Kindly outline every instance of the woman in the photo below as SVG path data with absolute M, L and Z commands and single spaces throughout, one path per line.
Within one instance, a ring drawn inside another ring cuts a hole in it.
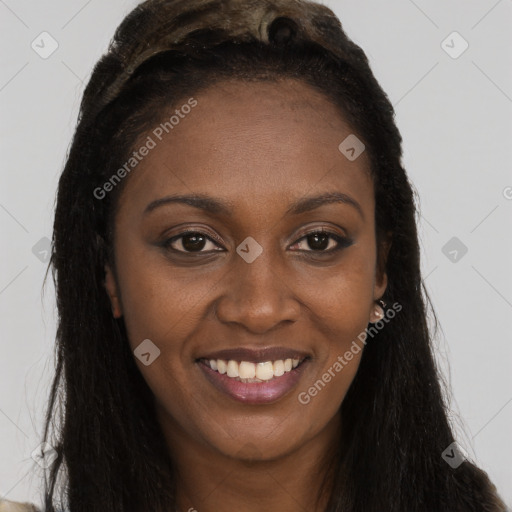
M 311 511 L 505 511 L 504 505 L 486 474 L 465 458 L 454 442 L 432 353 L 427 318 L 428 297 L 421 279 L 414 197 L 401 160 L 401 137 L 395 125 L 393 108 L 371 72 L 365 53 L 346 36 L 338 19 L 324 6 L 299 0 L 148 0 L 135 9 L 119 27 L 107 54 L 99 61 L 84 94 L 78 126 L 59 185 L 54 228 L 52 263 L 58 299 L 57 368 L 49 405 L 44 439 L 57 454 L 49 469 L 44 498 L 47 511 L 63 506 L 71 511 L 302 510 Z

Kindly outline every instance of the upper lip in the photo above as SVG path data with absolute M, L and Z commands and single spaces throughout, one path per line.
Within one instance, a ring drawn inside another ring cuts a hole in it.
M 256 348 L 245 348 L 241 347 L 232 349 L 225 349 L 209 353 L 199 358 L 200 359 L 215 360 L 219 359 L 227 361 L 231 360 L 252 362 L 254 363 L 279 360 L 294 359 L 303 359 L 309 357 L 309 354 L 300 350 L 290 348 L 275 346 L 276 347 Z

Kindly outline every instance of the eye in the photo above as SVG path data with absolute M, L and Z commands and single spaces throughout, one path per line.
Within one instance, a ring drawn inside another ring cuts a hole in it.
M 216 242 L 214 242 L 213 238 L 203 232 L 190 230 L 183 232 L 178 235 L 167 240 L 163 244 L 164 247 L 173 249 L 177 252 L 186 253 L 191 253 L 212 252 L 212 249 L 204 251 L 203 250 L 208 244 L 212 244 L 213 247 L 219 247 Z M 214 252 L 217 249 L 213 249 Z
M 220 242 L 216 241 L 213 237 L 200 231 L 190 230 L 181 233 L 163 242 L 162 246 L 180 253 L 203 253 L 224 251 L 224 249 L 219 246 Z M 323 230 L 317 230 L 308 233 L 296 242 L 292 247 L 296 250 L 307 252 L 328 253 L 332 253 L 352 245 L 353 241 L 338 234 Z M 298 247 L 306 242 L 312 250 L 302 248 Z M 209 243 L 211 248 L 207 248 Z
M 297 242 L 292 247 L 300 245 L 304 240 L 313 250 L 301 249 L 297 249 L 309 252 L 332 253 L 352 245 L 353 241 L 350 239 L 334 233 L 324 230 L 316 230 L 308 233 Z

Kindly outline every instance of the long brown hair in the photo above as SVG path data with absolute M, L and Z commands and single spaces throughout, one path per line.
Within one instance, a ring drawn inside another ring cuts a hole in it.
M 56 289 L 59 318 L 56 349 L 56 372 L 50 395 L 44 438 L 59 454 L 46 474 L 45 509 L 53 512 L 59 501 L 72 512 L 170 511 L 176 505 L 175 470 L 154 414 L 152 395 L 135 364 L 122 319 L 113 319 L 103 284 L 105 262 L 112 262 L 113 218 L 123 183 L 101 200 L 93 194 L 127 158 L 137 138 L 155 122 L 165 107 L 174 105 L 221 80 L 259 81 L 293 77 L 309 84 L 328 97 L 365 144 L 370 157 L 376 204 L 375 221 L 378 242 L 387 231 L 394 234 L 386 265 L 388 285 L 384 299 L 389 305 L 399 301 L 404 310 L 368 343 L 357 374 L 342 404 L 343 430 L 340 434 L 340 449 L 331 468 L 328 512 L 491 511 L 505 510 L 486 474 L 467 460 L 454 470 L 440 455 L 453 440 L 432 352 L 427 317 L 428 309 L 435 316 L 421 278 L 414 194 L 401 163 L 401 136 L 395 124 L 392 104 L 374 77 L 364 52 L 347 37 L 338 18 L 327 8 L 316 3 L 297 0 L 148 0 L 132 10 L 117 30 L 107 53 L 99 60 L 84 93 L 77 127 L 58 187 L 51 262 Z

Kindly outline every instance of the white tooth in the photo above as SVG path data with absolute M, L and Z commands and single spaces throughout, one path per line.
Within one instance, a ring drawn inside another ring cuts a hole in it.
M 263 382 L 262 380 L 255 378 L 250 378 L 246 379 L 240 379 L 241 382 L 246 383 L 258 383 Z
M 213 370 L 217 370 L 217 361 L 212 359 L 212 360 L 209 361 L 210 365 L 210 366 Z
M 278 360 L 273 363 L 273 370 L 274 376 L 278 377 L 283 375 L 285 373 L 284 366 L 284 361 L 282 360 Z
M 266 361 L 268 362 L 262 362 L 257 364 L 256 367 L 256 377 L 259 379 L 264 380 L 268 380 L 272 379 L 274 375 L 273 370 L 273 366 L 271 361 Z
M 227 364 L 227 376 L 230 377 L 239 377 L 239 367 L 238 362 L 237 362 L 233 360 L 229 360 Z
M 297 367 L 299 363 L 299 359 L 298 358 L 296 359 L 292 359 L 292 364 L 293 368 L 296 368 Z
M 242 361 L 239 365 L 239 377 L 242 379 L 252 379 L 255 377 L 256 373 L 256 368 L 254 363 L 245 361 Z
M 292 360 L 291 358 L 284 360 L 284 370 L 287 372 L 291 371 L 292 367 Z
M 223 360 L 217 360 L 217 371 L 221 374 L 225 374 L 227 370 L 227 365 L 225 361 Z

